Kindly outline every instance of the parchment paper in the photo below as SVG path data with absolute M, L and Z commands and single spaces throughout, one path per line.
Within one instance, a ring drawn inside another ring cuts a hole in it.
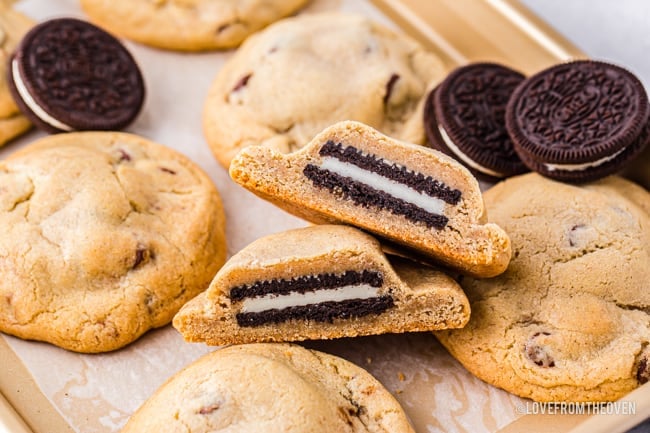
M 185 343 L 176 331 L 170 326 L 150 332 L 126 348 L 112 353 L 97 355 L 83 355 L 65 351 L 50 345 L 3 336 L 29 370 L 47 398 L 77 432 L 102 433 L 119 431 L 130 415 L 171 375 L 198 357 L 215 348 Z M 309 343 L 305 345 L 345 357 L 370 371 L 393 393 L 402 404 L 418 432 L 494 432 L 520 416 L 516 409 L 521 399 L 483 383 L 466 372 L 437 342 L 431 334 L 404 334 Z M 306 224 L 254 196 L 233 183 L 212 156 L 202 135 L 201 118 L 204 99 L 211 81 L 223 63 L 233 53 L 181 54 L 157 50 L 125 42 L 143 71 L 147 88 L 146 102 L 141 115 L 128 130 L 178 150 L 200 165 L 211 177 L 221 193 L 227 217 L 227 238 L 230 256 L 260 236 Z M 59 16 L 84 17 L 76 1 L 24 0 L 16 7 L 38 21 Z M 395 27 L 386 17 L 365 0 L 315 0 L 303 13 L 336 9 L 358 12 Z M 25 137 L 1 150 L 1 158 L 45 134 L 33 130 Z

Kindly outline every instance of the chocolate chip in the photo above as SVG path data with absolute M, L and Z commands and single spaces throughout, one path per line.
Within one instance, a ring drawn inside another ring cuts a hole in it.
M 176 171 L 170 169 L 165 167 L 159 167 L 161 171 L 174 175 L 176 175 Z
M 389 79 L 386 84 L 386 92 L 383 99 L 383 103 L 386 104 L 390 98 L 391 95 L 393 91 L 393 89 L 396 83 L 399 79 L 401 77 L 397 74 L 393 73 Z
M 539 336 L 541 335 L 548 336 L 552 335 L 548 332 L 536 332 L 532 337 L 534 338 Z
M 545 349 L 539 346 L 528 346 L 526 349 L 526 353 L 529 359 L 537 365 L 541 367 L 554 367 L 555 365 L 554 360 L 550 356 L 545 350 Z
M 252 77 L 252 73 L 250 73 L 240 78 L 237 82 L 231 91 L 231 92 L 235 92 L 246 86 L 250 78 Z
M 647 351 L 643 352 L 637 361 L 636 366 L 636 378 L 639 384 L 644 384 L 650 381 L 650 365 L 648 353 Z
M 216 29 L 216 33 L 218 34 L 224 31 L 230 27 L 231 27 L 231 23 L 226 23 L 221 25 Z
M 356 401 L 350 399 L 350 402 L 353 406 L 353 408 L 349 408 L 348 411 L 351 416 L 359 417 L 367 412 L 366 408 Z
M 536 365 L 544 368 L 555 367 L 555 363 L 553 357 L 550 355 L 545 347 L 536 343 L 535 340 L 541 336 L 550 336 L 550 332 L 535 332 L 524 346 L 525 355 Z
M 586 227 L 586 225 L 582 224 L 578 224 L 572 226 L 568 234 L 569 244 L 572 247 L 577 245 L 578 241 L 577 237 L 579 236 L 580 231 Z
M 119 154 L 120 156 L 118 160 L 118 162 L 129 161 L 131 161 L 131 157 L 129 153 L 128 153 L 122 149 L 118 149 Z
M 348 409 L 344 407 L 338 406 L 338 410 L 341 415 L 341 416 L 349 426 L 353 426 L 354 425 L 350 417 L 354 415 L 350 413 L 350 409 Z
M 141 244 L 138 244 L 137 249 L 136 247 L 134 262 L 131 269 L 135 269 L 143 264 L 148 261 L 154 259 L 154 253 L 145 246 Z
M 218 402 L 208 406 L 204 406 L 199 409 L 198 414 L 205 415 L 211 414 L 213 412 L 219 409 L 222 403 Z
M 147 293 L 145 296 L 144 302 L 146 307 L 149 314 L 151 314 L 154 312 L 157 299 L 157 297 L 152 293 Z
M 146 250 L 142 249 L 137 249 L 136 251 L 134 265 L 133 263 L 133 268 L 135 268 L 139 265 L 144 261 L 145 253 Z

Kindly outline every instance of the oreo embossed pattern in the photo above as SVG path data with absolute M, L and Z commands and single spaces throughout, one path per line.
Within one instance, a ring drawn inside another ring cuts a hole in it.
M 67 132 L 75 130 L 115 130 L 124 128 L 134 120 L 142 107 L 145 91 L 142 75 L 133 57 L 117 39 L 90 23 L 70 18 L 62 18 L 47 21 L 35 27 L 23 38 L 9 65 L 9 81 L 13 96 L 21 110 L 36 125 L 49 132 Z
M 488 181 L 497 181 L 502 178 L 526 172 L 528 168 L 522 163 L 514 148 L 505 126 L 505 109 L 511 95 L 515 88 L 525 79 L 524 75 L 507 67 L 492 63 L 475 63 L 454 69 L 444 81 L 430 93 L 426 101 L 424 112 L 424 126 L 431 146 L 456 159 L 468 168 L 476 177 Z
M 648 97 L 641 82 L 630 72 L 620 67 L 599 61 L 583 60 L 557 65 L 542 71 L 524 81 L 512 94 L 506 110 L 506 126 L 519 156 L 528 167 L 548 177 L 569 182 L 585 182 L 595 180 L 616 172 L 626 163 L 641 153 L 647 144 L 650 132 Z

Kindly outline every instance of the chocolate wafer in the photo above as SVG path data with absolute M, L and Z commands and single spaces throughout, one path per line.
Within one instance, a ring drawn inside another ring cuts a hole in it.
M 427 97 L 424 113 L 424 124 L 429 143 L 435 148 L 456 159 L 464 165 L 478 178 L 488 181 L 496 181 L 502 178 L 526 172 L 528 168 L 522 163 L 514 148 L 505 126 L 505 109 L 512 92 L 525 78 L 522 74 L 505 66 L 492 63 L 473 63 L 456 69 L 437 87 Z
M 632 73 L 618 66 L 594 60 L 581 60 L 554 66 L 540 72 L 524 81 L 513 93 L 506 110 L 506 124 L 515 146 L 516 151 L 527 166 L 545 176 L 559 180 L 578 183 L 595 180 L 616 172 L 642 152 L 648 143 L 650 134 L 649 109 L 648 97 L 642 84 Z
M 133 57 L 119 41 L 106 32 L 87 22 L 71 18 L 63 18 L 46 21 L 35 27 L 25 35 L 10 62 L 9 71 L 10 88 L 19 108 L 34 124 L 49 132 L 67 132 L 75 130 L 115 130 L 124 128 L 134 120 L 142 107 L 145 91 L 142 75 Z

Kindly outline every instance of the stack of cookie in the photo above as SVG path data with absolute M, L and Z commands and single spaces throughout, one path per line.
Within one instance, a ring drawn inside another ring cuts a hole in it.
M 642 83 L 630 72 L 616 65 L 592 60 L 579 60 L 549 67 L 528 78 L 506 66 L 489 63 L 477 63 L 459 67 L 428 95 L 425 108 L 424 124 L 429 142 L 435 148 L 449 155 L 465 165 L 479 178 L 491 182 L 532 170 L 552 179 L 573 183 L 582 183 L 596 180 L 621 171 L 641 154 L 650 141 L 650 102 Z
M 452 280 L 429 268 L 408 264 L 395 266 L 398 275 L 403 268 L 413 276 L 400 282 L 376 240 L 357 230 L 362 229 L 403 248 L 405 254 L 416 254 L 474 276 L 485 277 L 497 275 L 505 270 L 510 259 L 510 239 L 498 226 L 485 222 L 484 206 L 478 184 L 468 171 L 446 156 L 422 147 L 394 140 L 361 123 L 344 121 L 327 128 L 302 149 L 291 154 L 282 154 L 264 146 L 253 146 L 242 150 L 229 165 L 232 178 L 260 196 L 297 215 L 321 225 L 262 239 L 239 253 L 220 271 L 207 292 L 184 307 L 174 320 L 175 325 L 188 340 L 220 344 L 260 341 L 289 341 L 410 331 L 421 331 L 463 326 L 469 313 L 464 296 Z M 331 223 L 351 225 L 357 228 L 336 226 Z
M 190 341 L 208 341 L 212 344 L 259 341 L 289 341 L 394 332 L 419 331 L 462 326 L 467 318 L 466 300 L 453 281 L 431 268 L 420 272 L 429 289 L 416 296 L 414 290 L 425 290 L 421 282 L 400 282 L 376 241 L 356 229 L 362 229 L 405 250 L 403 254 L 425 255 L 428 260 L 477 276 L 494 276 L 504 271 L 511 255 L 508 236 L 494 224 L 486 224 L 481 194 L 474 178 L 464 168 L 443 155 L 389 137 L 420 144 L 426 140 L 421 119 L 425 92 L 443 75 L 440 60 L 409 39 L 359 16 L 324 14 L 286 19 L 247 39 L 215 78 L 204 108 L 204 132 L 214 154 L 235 181 L 286 210 L 321 226 L 261 239 L 235 256 L 219 273 L 206 293 L 186 306 L 175 319 L 175 325 Z M 331 223 L 355 226 L 344 230 Z
M 288 19 L 249 39 L 218 74 L 206 102 L 204 121 L 206 136 L 217 159 L 229 168 L 232 179 L 290 212 L 318 224 L 342 223 L 360 228 L 438 262 L 476 276 L 494 276 L 504 271 L 511 255 L 508 236 L 495 225 L 486 224 L 481 194 L 474 177 L 453 160 L 422 147 L 394 140 L 363 123 L 337 120 L 354 119 L 366 122 L 394 136 L 420 144 L 425 139 L 421 120 L 422 96 L 441 70 L 437 59 L 409 40 L 360 17 L 323 15 Z M 396 282 L 386 267 L 347 261 L 348 250 L 364 251 L 385 262 L 377 246 L 368 249 L 367 235 L 355 234 L 350 228 L 345 236 L 333 225 L 265 239 L 236 255 L 214 280 L 209 290 L 184 308 L 175 319 L 175 326 L 190 340 L 221 344 L 237 342 L 293 340 L 361 335 L 386 332 L 421 331 L 465 324 L 463 301 L 434 302 L 437 291 L 449 288 L 431 286 L 428 301 L 409 302 L 413 290 Z M 376 285 L 370 288 L 361 275 L 375 275 Z M 328 256 L 341 262 L 315 265 Z M 278 74 L 282 74 L 283 92 L 277 91 Z M 333 252 L 329 243 L 345 238 Z M 328 94 L 318 91 L 330 81 Z M 266 245 L 277 244 L 276 251 Z M 426 276 L 430 282 L 441 280 Z M 435 275 L 433 270 L 422 273 Z
M 528 79 L 500 65 L 472 65 L 452 73 L 430 96 L 425 112 L 425 129 L 443 150 L 465 163 L 478 176 L 492 181 L 532 169 L 543 173 L 518 176 L 487 193 L 488 198 L 507 190 L 492 201 L 490 211 L 517 241 L 511 266 L 509 238 L 498 226 L 485 222 L 483 203 L 475 179 L 456 162 L 430 150 L 396 141 L 361 123 L 348 121 L 331 125 L 302 147 L 291 137 L 289 147 L 264 138 L 238 152 L 229 165 L 230 177 L 261 197 L 316 224 L 344 223 L 353 226 L 466 275 L 459 280 L 477 309 L 466 328 L 436 332 L 440 339 L 464 365 L 482 379 L 522 396 L 544 401 L 612 401 L 648 380 L 648 353 L 650 326 L 647 310 L 648 277 L 645 270 L 620 263 L 621 276 L 603 270 L 595 261 L 647 263 L 650 256 L 647 191 L 618 178 L 592 182 L 619 170 L 648 146 L 648 97 L 636 77 L 619 67 L 597 61 L 577 61 L 547 69 Z M 218 321 L 250 329 L 241 332 L 245 341 L 291 339 L 332 337 L 310 326 L 276 335 L 267 326 L 272 322 L 277 330 L 297 317 L 339 325 L 334 312 L 317 303 L 311 318 L 299 300 L 314 290 L 308 281 L 329 281 L 327 275 L 297 273 L 295 279 L 242 280 L 240 271 L 250 265 L 239 263 L 235 268 L 223 271 L 206 293 L 189 304 L 176 316 L 175 325 L 188 339 L 218 343 L 233 342 L 215 331 Z M 391 307 L 379 282 L 376 291 L 364 292 L 373 303 L 363 315 L 382 314 Z M 253 75 L 247 75 L 232 86 L 231 93 L 245 92 L 235 101 L 249 111 L 246 88 Z M 268 303 L 260 311 L 248 311 L 255 299 L 288 301 L 280 304 Z M 284 249 L 291 245 L 319 244 L 292 240 L 272 239 Z M 595 320 L 571 319 L 572 311 L 582 308 Z M 276 134 L 283 144 L 294 126 Z M 268 263 L 278 263 L 289 258 L 270 254 Z M 620 354 L 615 365 L 603 363 L 616 352 Z M 636 240 L 624 247 L 619 235 Z M 586 185 L 569 186 L 547 178 Z M 583 371 L 584 362 L 594 365 L 588 373 Z M 480 149 L 472 148 L 480 141 L 490 144 Z M 256 269 L 267 268 L 263 260 Z

